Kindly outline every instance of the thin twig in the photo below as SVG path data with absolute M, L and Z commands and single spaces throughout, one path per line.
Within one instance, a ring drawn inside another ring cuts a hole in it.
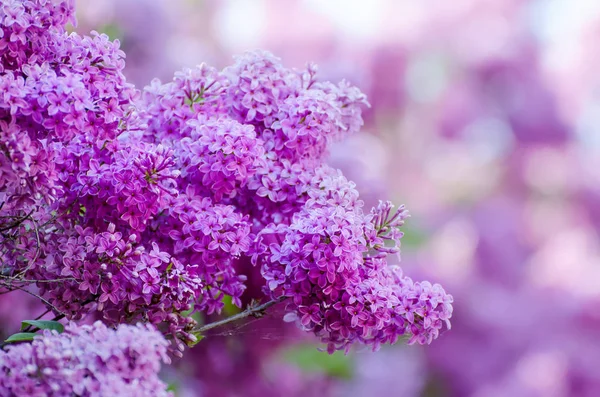
M 0 273 L 0 278 L 8 279 L 12 281 L 16 281 L 24 283 L 44 283 L 57 282 L 72 281 L 76 281 L 76 279 L 72 277 L 59 278 L 55 279 L 50 279 L 36 280 L 30 279 L 16 278 L 16 275 L 15 277 L 2 275 Z
M 16 285 L 14 285 L 15 288 L 20 290 L 26 293 L 39 299 L 40 300 L 49 307 L 55 312 L 59 313 L 60 318 L 66 317 L 65 316 L 65 314 L 59 310 L 53 305 L 51 303 L 41 296 L 30 291 L 23 287 Z
M 51 308 L 47 308 L 44 312 L 35 318 L 35 320 L 40 320 L 42 318 L 52 310 Z
M 55 309 L 51 309 L 47 311 L 51 310 L 59 312 L 61 314 L 56 315 L 51 321 L 58 321 L 66 317 L 66 314 L 63 313 Z M 39 328 L 35 327 L 31 328 L 33 326 L 29 325 L 21 332 L 35 332 L 39 331 Z M 91 299 L 89 299 L 81 303 L 81 307 L 82 307 L 94 301 Z M 47 312 L 36 318 L 36 320 L 44 316 Z
M 34 210 L 31 210 L 28 214 L 22 217 L 13 223 L 13 224 L 0 228 L 0 232 L 3 232 L 14 228 L 20 225 L 24 220 L 28 218 L 33 214 Z
M 286 299 L 288 297 L 285 296 L 278 298 L 257 306 L 250 306 L 244 311 L 234 315 L 221 320 L 206 324 L 193 330 L 194 332 L 203 333 L 209 330 L 252 316 L 258 317 L 263 315 L 265 310 L 274 305 Z

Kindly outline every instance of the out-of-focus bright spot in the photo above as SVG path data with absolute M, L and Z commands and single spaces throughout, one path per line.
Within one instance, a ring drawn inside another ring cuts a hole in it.
M 455 218 L 442 227 L 439 231 L 432 236 L 427 250 L 433 257 L 431 269 L 436 275 L 452 282 L 461 282 L 468 278 L 471 274 L 474 264 L 474 256 L 478 241 L 478 234 L 472 223 L 465 219 L 461 218 Z
M 560 41 L 566 46 L 568 41 L 571 45 L 578 44 L 572 42 L 573 36 L 579 35 L 582 29 L 597 18 L 600 13 L 600 2 L 596 0 L 578 0 L 574 1 L 556 0 L 539 0 L 531 4 L 531 19 L 534 29 L 539 35 L 541 39 L 549 43 L 556 44 Z
M 600 156 L 600 102 L 593 102 L 587 105 L 579 120 L 576 131 L 579 139 L 582 143 L 583 148 L 590 151 L 594 151 L 596 155 Z
M 439 144 L 437 148 L 430 148 L 431 157 L 425 165 L 427 174 L 435 186 L 439 187 L 438 196 L 450 202 L 454 201 L 473 200 L 481 197 L 492 190 L 497 184 L 502 173 L 503 169 L 493 162 L 489 161 L 489 150 L 461 142 L 446 142 L 443 144 Z
M 88 22 L 99 26 L 103 25 L 104 21 L 113 19 L 116 12 L 114 5 L 114 1 L 93 1 L 83 2 L 79 1 L 76 7 L 78 18 L 82 18 Z
M 561 149 L 556 149 L 547 147 L 533 150 L 527 159 L 525 164 L 524 175 L 527 182 L 534 188 L 545 193 L 551 193 L 562 192 L 568 189 L 571 182 L 570 178 L 572 169 L 568 157 Z
M 516 373 L 521 383 L 525 385 L 527 389 L 533 392 L 547 397 L 568 395 L 564 381 L 567 370 L 565 359 L 559 350 L 552 352 L 537 352 L 524 356 L 517 364 L 516 369 Z
M 555 227 L 555 235 L 547 240 L 543 247 L 533 256 L 529 268 L 529 275 L 532 285 L 543 287 L 552 287 L 568 291 L 573 295 L 583 298 L 598 298 L 600 294 L 600 250 L 597 243 L 597 236 L 593 229 L 577 228 L 563 230 Z
M 232 0 L 223 3 L 216 14 L 213 26 L 217 36 L 222 40 L 222 43 L 230 49 L 236 52 L 254 49 L 258 46 L 263 35 L 263 28 L 266 18 L 266 9 L 263 0 Z
M 553 0 L 539 0 L 531 6 L 531 17 L 533 29 L 538 35 L 545 47 L 544 62 L 550 70 L 567 73 L 575 65 L 581 62 L 584 52 L 590 46 L 584 46 L 583 37 L 586 29 L 600 17 L 600 1 L 594 0 L 579 0 L 575 1 Z
M 408 65 L 406 73 L 406 87 L 411 98 L 417 102 L 427 103 L 436 100 L 445 88 L 448 81 L 448 71 L 443 58 L 440 54 L 432 53 L 423 53 L 413 59 Z
M 513 134 L 509 125 L 503 120 L 496 118 L 489 117 L 487 118 L 479 118 L 465 128 L 463 135 L 466 141 L 472 145 L 474 151 L 478 152 L 483 160 L 491 161 L 496 160 L 504 156 L 512 150 L 514 142 Z
M 333 148 L 331 155 L 330 161 L 333 165 L 347 161 L 358 162 L 364 174 L 375 177 L 381 174 L 386 169 L 388 161 L 388 153 L 381 140 L 376 136 L 364 133 L 359 133 L 354 135 L 342 142 L 336 144 Z
M 486 18 L 478 20 L 474 19 L 460 30 L 458 36 L 455 41 L 458 45 L 461 57 L 472 62 L 476 62 L 494 57 L 502 58 L 507 53 L 511 52 L 511 40 L 514 27 L 511 25 L 509 20 L 499 15 L 491 15 Z M 483 35 L 479 33 L 483 31 L 487 33 Z
M 594 189 L 600 189 L 600 172 L 597 171 L 600 169 L 600 101 L 588 103 L 582 116 L 579 120 L 577 127 L 577 137 L 579 141 L 577 157 L 583 164 L 581 172 L 581 182 Z
M 510 372 L 503 378 L 485 386 L 478 390 L 473 397 L 491 397 L 526 396 L 563 397 L 569 395 L 565 381 L 568 369 L 566 360 L 561 352 L 553 350 L 554 351 L 534 351 L 527 354 L 519 360 Z
M 576 207 L 565 201 L 553 196 L 543 197 L 531 197 L 528 202 L 523 203 L 523 217 L 524 233 L 529 243 L 533 245 L 542 244 L 555 236 L 557 230 L 567 229 L 577 225 L 578 216 Z
M 386 11 L 382 18 L 380 29 L 381 33 L 380 39 L 389 43 L 399 43 L 416 45 L 422 36 L 426 28 L 425 23 L 428 17 L 428 8 L 423 6 L 424 1 L 402 0 L 398 0 L 389 3 Z
M 464 300 L 465 309 L 470 312 L 477 323 L 484 326 L 499 327 L 510 327 L 516 332 L 523 327 L 527 327 L 532 318 L 522 311 L 516 312 L 516 306 L 520 305 L 519 299 L 521 296 L 518 291 L 508 297 L 504 287 L 496 283 L 482 283 L 474 286 L 468 291 L 466 297 L 472 297 Z
M 199 47 L 199 43 L 195 42 L 193 37 L 182 35 L 180 36 L 174 36 L 170 41 L 168 48 L 169 55 L 175 64 L 181 67 L 192 67 L 202 63 L 213 64 L 217 63 L 212 59 L 207 59 L 206 53 L 209 51 L 185 51 L 189 48 Z
M 367 41 L 378 36 L 381 28 L 381 14 L 385 7 L 386 1 L 382 0 L 373 0 L 369 1 L 359 0 L 330 0 L 326 1 L 318 0 L 305 0 L 307 4 L 315 10 L 324 14 L 337 26 L 342 36 L 346 38 L 350 38 L 354 40 L 363 40 Z

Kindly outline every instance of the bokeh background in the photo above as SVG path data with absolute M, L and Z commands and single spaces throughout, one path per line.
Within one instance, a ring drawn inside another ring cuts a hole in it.
M 78 0 L 78 32 L 97 30 L 119 40 L 127 56 L 126 76 L 141 88 L 155 77 L 167 82 L 176 70 L 205 62 L 221 68 L 231 63 L 233 55 L 257 48 L 273 51 L 288 66 L 302 67 L 307 61 L 316 62 L 322 79 L 351 81 L 366 93 L 372 106 L 366 113 L 364 131 L 332 149 L 330 162 L 355 181 L 367 205 L 388 198 L 407 205 L 412 215 L 406 226 L 402 256 L 405 274 L 442 283 L 455 297 L 453 327 L 429 347 L 388 347 L 375 354 L 362 350 L 330 356 L 318 351 L 316 341 L 291 329 L 275 316 L 249 322 L 212 337 L 189 352 L 186 358 L 164 374 L 179 396 L 465 396 L 484 397 L 507 396 L 600 396 L 600 68 L 600 0 L 228 0 Z M 35 307 L 24 297 L 17 302 L 0 300 L 0 323 L 8 324 Z

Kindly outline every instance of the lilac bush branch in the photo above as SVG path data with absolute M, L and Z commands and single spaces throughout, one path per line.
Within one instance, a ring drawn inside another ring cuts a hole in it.
M 258 317 L 262 317 L 267 309 L 274 305 L 284 301 L 288 297 L 282 296 L 282 297 L 271 300 L 262 304 L 252 304 L 248 306 L 246 310 L 221 320 L 206 324 L 202 326 L 195 328 L 192 332 L 202 334 L 209 330 L 219 327 L 241 320 L 250 316 Z

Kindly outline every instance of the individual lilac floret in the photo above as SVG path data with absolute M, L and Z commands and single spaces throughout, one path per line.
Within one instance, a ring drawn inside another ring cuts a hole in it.
M 168 363 L 167 349 L 168 343 L 159 332 L 149 325 L 120 325 L 115 329 L 110 329 L 100 322 L 90 325 L 77 326 L 73 324 L 67 326 L 62 334 L 46 331 L 32 342 L 8 346 L 5 351 L 0 351 L 0 396 L 60 397 L 73 395 L 90 397 L 95 396 L 151 397 L 172 396 L 166 390 L 168 386 L 159 379 L 158 374 L 162 363 Z

